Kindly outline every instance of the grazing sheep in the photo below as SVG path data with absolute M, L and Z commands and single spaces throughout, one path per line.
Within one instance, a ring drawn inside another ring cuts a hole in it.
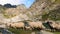
M 60 31 L 60 23 L 54 22 L 49 22 L 50 25 L 53 31 L 54 30 Z
M 15 28 L 24 28 L 24 23 L 22 22 L 18 22 L 20 23 L 7 23 L 7 27 L 8 26 Z
M 30 22 L 28 23 L 32 29 L 36 28 L 43 29 L 45 28 L 42 23 L 43 22 L 38 21 L 40 22 Z
M 21 23 L 15 23 L 15 27 L 20 28 L 24 28 L 24 23 L 20 22 Z
M 43 28 L 45 28 L 42 22 L 37 22 L 39 28 L 45 29 Z

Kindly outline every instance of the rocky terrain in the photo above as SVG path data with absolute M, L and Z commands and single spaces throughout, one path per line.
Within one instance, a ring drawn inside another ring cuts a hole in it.
M 13 8 L 8 8 L 4 6 L 0 5 L 0 23 L 12 23 L 15 22 L 13 23 L 17 22 L 15 23 L 22 21 L 30 21 L 34 22 L 39 21 L 44 21 L 49 20 L 56 21 L 60 21 L 60 17 L 59 19 L 60 15 L 60 1 L 59 3 L 60 0 L 36 0 L 30 8 L 26 8 L 25 5 L 21 4 L 23 5 L 18 5 L 18 6 L 14 8 L 12 7 Z
M 40 30 L 46 30 L 44 31 L 42 31 L 43 34 L 47 34 L 45 33 L 49 34 L 51 32 L 45 32 L 47 30 L 48 31 L 60 31 L 60 0 L 36 0 L 31 6 L 30 8 L 26 8 L 26 6 L 22 4 L 23 5 L 19 5 L 15 6 L 16 5 L 13 6 L 9 4 L 3 5 L 5 6 L 1 5 L 0 6 L 0 28 L 9 28 L 7 29 L 11 28 L 13 28 L 9 30 L 12 31 L 16 33 L 20 32 L 18 33 L 20 33 L 21 30 L 17 30 L 20 28 L 27 30 L 35 30 L 33 29 L 37 30 L 35 29 Z M 52 32 L 51 34 L 53 34 Z M 15 32 L 16 31 L 18 32 Z M 24 31 L 23 30 L 23 32 L 24 32 Z M 25 32 L 26 32 L 26 31 L 25 30 Z
M 42 17 L 42 15 L 44 19 L 45 18 L 44 15 L 48 13 L 50 12 L 48 11 L 55 10 L 56 7 L 57 9 L 60 5 L 58 4 L 60 3 L 55 3 L 55 0 L 51 1 L 52 0 L 47 1 L 49 0 L 37 0 L 39 1 L 35 0 L 37 1 L 28 9 L 23 5 L 20 5 L 15 8 L 10 8 L 2 7 L 0 11 L 1 14 L 2 12 L 2 14 L 7 21 L 7 19 L 11 21 L 13 20 L 14 22 L 14 19 L 18 21 L 28 20 L 35 21 L 43 20 Z M 3 20 L 3 19 L 2 18 L 2 20 Z M 57 6 L 58 6 L 58 7 L 57 7 Z

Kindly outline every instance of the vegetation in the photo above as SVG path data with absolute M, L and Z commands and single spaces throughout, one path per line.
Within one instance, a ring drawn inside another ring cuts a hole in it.
M 27 31 L 25 30 L 19 29 L 9 28 L 8 30 L 15 34 L 31 34 L 32 31 L 28 30 Z
M 32 34 L 30 33 L 34 31 L 29 30 L 25 30 L 19 29 L 9 28 L 8 30 L 15 34 Z M 55 34 L 60 34 L 60 32 L 56 32 L 58 31 L 54 32 L 51 32 Z M 36 32 L 36 31 L 35 30 L 35 32 Z M 49 30 L 49 32 L 50 32 L 50 31 Z
M 49 15 L 50 14 L 44 14 L 43 16 L 42 14 L 42 19 L 43 21 L 48 19 Z
M 60 4 L 60 0 L 56 0 L 56 2 L 54 3 Z
M 55 20 L 60 20 L 60 8 L 55 10 L 50 11 L 50 13 L 49 14 L 51 15 L 49 15 L 50 19 Z
M 5 10 L 8 8 L 1 6 L 0 7 L 0 13 L 4 15 L 3 16 L 8 18 L 10 17 L 6 14 Z
M 60 32 L 51 32 L 55 34 L 60 34 Z
M 22 5 L 21 7 L 20 6 L 18 8 L 11 9 L 9 10 L 10 11 L 9 13 L 8 12 L 7 13 L 4 11 L 9 8 L 8 8 L 2 6 L 0 6 L 0 13 L 2 13 L 4 15 L 4 17 L 9 18 L 13 17 L 21 13 L 21 14 L 27 15 L 29 17 L 29 19 L 31 19 L 32 21 L 40 21 L 41 20 L 41 16 L 42 16 L 42 19 L 44 22 L 45 20 L 50 19 L 50 20 L 54 20 L 54 21 L 60 20 L 60 6 L 58 6 L 56 9 L 53 10 L 55 4 L 60 4 L 60 0 L 56 0 L 53 2 L 53 0 L 49 0 L 47 2 L 48 5 L 47 6 L 50 7 L 48 9 L 45 10 L 45 6 L 42 11 L 40 11 L 40 6 L 41 6 L 40 1 L 42 3 L 44 0 L 41 1 L 41 0 L 38 0 L 36 1 L 37 3 L 33 4 L 31 8 L 26 10 L 26 8 L 23 7 Z M 29 31 L 29 30 L 26 31 L 26 30 L 21 30 L 21 29 L 14 29 L 14 28 L 9 28 L 8 30 L 16 34 L 30 34 L 32 31 Z M 51 28 L 47 24 L 43 24 L 46 28 Z M 52 32 L 56 34 L 60 34 L 60 32 Z M 50 9 L 53 9 L 49 11 L 48 9 L 50 8 Z M 48 13 L 46 13 L 44 11 L 47 11 Z M 52 1 L 52 4 L 51 1 Z M 41 14 L 40 13 L 41 12 Z M 46 7 L 47 8 L 47 7 Z M 53 7 L 53 8 L 52 8 Z M 8 11 L 8 10 L 7 11 Z M 11 11 L 10 10 L 11 10 Z M 11 11 L 12 11 L 12 12 Z M 11 13 L 10 12 L 11 12 Z M 43 12 L 44 12 L 44 13 Z M 10 14 L 9 14 L 10 13 Z M 23 16 L 24 17 L 24 16 Z
M 2 14 L 6 13 L 4 12 L 6 9 L 6 7 L 0 6 L 0 13 L 4 13 Z
M 60 20 L 60 8 L 57 9 L 55 9 L 48 12 L 50 13 L 42 15 L 42 19 L 45 20 L 49 18 L 49 19 L 53 20 L 57 21 L 55 20 Z

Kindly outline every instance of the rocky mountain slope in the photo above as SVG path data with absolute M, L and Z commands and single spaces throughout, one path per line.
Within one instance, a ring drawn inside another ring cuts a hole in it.
M 50 14 L 51 15 L 50 12 L 53 12 L 54 10 L 57 10 L 57 8 L 59 8 L 60 5 L 60 2 L 59 2 L 60 0 L 36 0 L 33 5 L 31 7 L 27 9 L 24 5 L 19 5 L 16 8 L 6 8 L 6 7 L 2 7 L 0 8 L 0 13 L 2 16 L 1 16 L 2 18 L 0 19 L 0 22 L 2 21 L 3 22 L 5 21 L 5 22 L 17 22 L 18 21 L 30 20 L 30 21 L 40 21 L 40 20 L 47 20 L 49 16 L 48 14 Z M 53 17 L 54 17 L 55 15 Z M 52 10 L 53 10 L 53 11 Z M 53 13 L 52 14 L 53 14 Z

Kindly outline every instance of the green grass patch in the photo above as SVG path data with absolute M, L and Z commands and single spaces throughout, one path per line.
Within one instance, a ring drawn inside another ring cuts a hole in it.
M 24 30 L 20 29 L 9 28 L 8 30 L 15 34 L 31 34 L 32 31 L 28 30 Z
M 55 34 L 60 34 L 60 32 L 52 32 Z
M 56 0 L 56 2 L 54 2 L 60 4 L 60 0 Z

